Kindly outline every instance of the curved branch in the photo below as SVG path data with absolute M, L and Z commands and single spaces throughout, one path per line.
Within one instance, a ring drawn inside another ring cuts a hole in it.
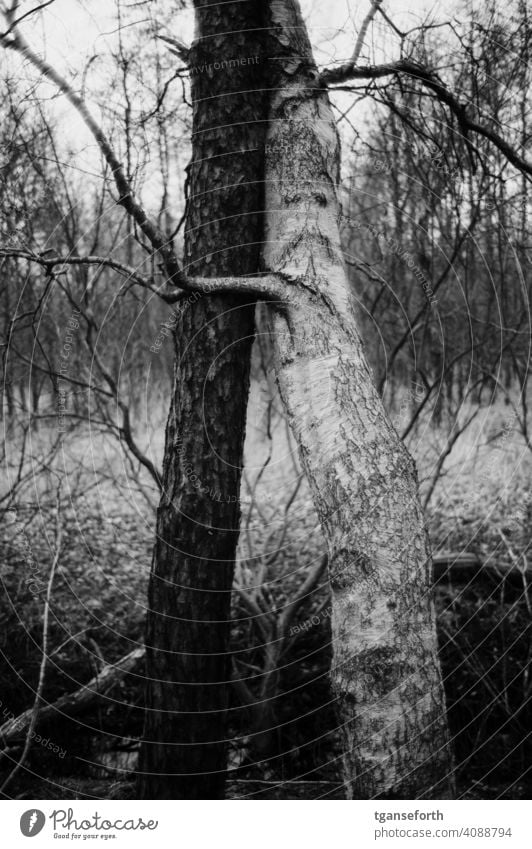
M 284 640 L 288 633 L 289 628 L 295 614 L 302 603 L 309 597 L 316 587 L 320 578 L 328 564 L 328 556 L 325 554 L 315 565 L 309 573 L 306 579 L 294 597 L 285 608 L 279 620 L 278 631 L 280 640 Z
M 464 134 L 470 131 L 482 136 L 494 145 L 508 160 L 514 166 L 523 173 L 532 176 L 532 163 L 518 152 L 514 147 L 495 131 L 468 117 L 465 103 L 461 102 L 431 70 L 411 60 L 403 59 L 395 62 L 372 66 L 354 67 L 351 62 L 335 68 L 325 69 L 320 76 L 320 83 L 326 86 L 342 83 L 354 79 L 374 79 L 404 73 L 420 81 L 423 86 L 435 94 L 453 113 L 457 118 Z
M 163 292 L 132 268 L 114 259 L 101 256 L 48 256 L 21 249 L 0 249 L 0 257 L 9 257 L 18 258 L 37 263 L 51 273 L 55 267 L 63 265 L 103 265 L 119 272 L 137 284 L 147 289 L 167 303 L 172 304 L 183 299 L 187 293 L 212 294 L 237 293 L 254 297 L 259 300 L 282 301 L 286 299 L 287 287 L 287 280 L 280 275 L 268 273 L 254 277 L 220 277 L 214 278 L 181 276 L 180 283 L 181 288 L 176 291 Z
M 13 19 L 18 3 L 14 4 L 8 15 L 10 22 L 8 29 L 4 33 L 0 34 L 0 39 L 5 37 L 11 33 L 17 25 L 25 19 L 52 4 L 56 0 L 47 0 L 38 6 L 26 12 L 17 19 Z
M 5 794 L 5 790 L 23 766 L 27 758 L 30 749 L 39 715 L 39 711 L 43 700 L 43 693 L 46 670 L 48 660 L 49 626 L 51 597 L 53 584 L 61 551 L 62 531 L 60 519 L 59 490 L 58 488 L 56 511 L 55 552 L 50 569 L 44 604 L 42 635 L 42 656 L 39 671 L 39 676 L 33 705 L 29 712 L 29 717 L 23 750 L 18 761 L 3 782 L 0 788 L 0 794 Z
M 299 282 L 290 279 L 283 275 L 275 273 L 266 273 L 258 276 L 230 277 L 191 277 L 185 276 L 182 281 L 183 288 L 189 291 L 205 294 L 220 294 L 231 292 L 249 296 L 257 299 L 275 302 L 285 302 L 290 286 L 297 287 Z

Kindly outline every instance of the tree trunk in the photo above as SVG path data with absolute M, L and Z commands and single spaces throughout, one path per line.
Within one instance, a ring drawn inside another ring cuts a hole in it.
M 240 518 L 239 496 L 249 379 L 250 352 L 254 333 L 254 304 L 237 295 L 192 297 L 177 321 L 175 380 L 167 429 L 164 462 L 164 490 L 157 516 L 157 535 L 150 582 L 147 630 L 147 713 L 140 763 L 140 794 L 146 798 L 223 798 L 226 763 L 225 727 L 230 668 L 229 647 L 231 589 Z M 193 111 L 193 149 L 189 175 L 185 256 L 188 274 L 208 276 L 254 274 L 258 269 L 263 222 L 263 97 L 259 80 L 263 58 L 258 43 L 262 26 L 260 4 L 235 2 L 214 6 L 206 0 L 196 0 L 196 38 L 190 58 Z
M 431 557 L 418 496 L 415 466 L 387 417 L 366 362 L 355 321 L 356 303 L 349 289 L 340 246 L 337 193 L 340 148 L 328 96 L 319 82 L 303 20 L 296 0 L 270 0 L 270 31 L 276 39 L 277 68 L 266 139 L 266 227 L 264 261 L 266 268 L 283 275 L 286 281 L 286 305 L 269 306 L 279 387 L 328 544 L 333 603 L 333 679 L 345 741 L 345 780 L 349 798 L 448 798 L 452 791 L 452 764 L 449 751 L 445 703 L 438 658 L 434 610 L 431 598 Z

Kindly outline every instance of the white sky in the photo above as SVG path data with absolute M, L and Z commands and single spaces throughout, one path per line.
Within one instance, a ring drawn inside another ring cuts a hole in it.
M 117 48 L 116 0 L 56 0 L 51 5 L 22 24 L 22 30 L 33 47 L 44 54 L 50 63 L 71 80 L 80 77 L 88 61 L 92 59 L 87 81 L 89 89 L 92 82 L 97 84 L 106 55 Z M 351 0 L 302 0 L 302 7 L 319 64 L 331 64 L 347 60 L 352 52 L 359 26 L 369 7 L 369 0 L 362 2 Z M 124 12 L 134 22 L 146 21 L 149 14 L 164 24 L 164 19 L 171 21 L 167 31 L 188 43 L 193 39 L 193 13 L 191 9 L 179 10 L 177 0 L 131 0 L 123 3 Z M 435 21 L 448 20 L 456 1 L 444 3 L 437 0 L 385 0 L 383 6 L 400 28 L 407 29 L 417 26 L 428 17 Z M 368 33 L 362 59 L 377 61 L 392 59 L 398 55 L 397 46 L 384 19 L 378 14 Z M 68 104 L 55 102 L 54 109 L 56 114 L 63 114 L 67 140 L 86 139 L 86 130 Z M 0 64 L 8 61 L 16 68 L 16 72 L 35 80 L 34 69 L 23 69 L 19 59 L 0 51 Z M 38 0 L 22 0 L 20 7 L 21 14 L 40 4 Z M 47 94 L 53 95 L 51 87 Z

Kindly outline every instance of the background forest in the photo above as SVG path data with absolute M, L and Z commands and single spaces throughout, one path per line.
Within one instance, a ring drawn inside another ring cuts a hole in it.
M 0 318 L 3 357 L 0 600 L 0 772 L 7 798 L 126 797 L 143 727 L 143 641 L 146 598 L 172 371 L 172 310 L 121 270 L 121 263 L 159 277 L 158 267 L 149 268 L 144 238 L 117 204 L 109 171 L 68 103 L 18 56 L 3 52 L 0 58 Z M 358 81 L 332 94 L 342 140 L 341 228 L 345 258 L 363 319 L 360 329 L 378 386 L 397 430 L 414 456 L 434 555 L 440 651 L 461 798 L 526 798 L 530 791 L 531 659 L 532 400 L 530 374 L 532 260 L 530 179 L 486 138 L 466 132 L 442 101 L 410 79 Z M 268 336 L 259 305 L 247 431 L 240 545 L 233 599 L 233 684 L 230 711 L 229 769 L 235 796 L 282 793 L 285 782 L 300 782 L 301 794 L 327 798 L 338 784 L 338 756 L 328 671 L 330 660 L 330 611 L 321 532 L 275 387 Z M 181 243 L 187 194 L 186 167 L 190 154 L 189 74 L 166 39 L 190 30 L 189 11 L 177 3 L 126 3 L 82 4 L 63 18 L 60 0 L 27 28 L 30 35 L 70 76 L 105 126 L 136 190 L 155 218 Z M 403 29 L 395 33 L 380 17 L 365 48 L 368 63 L 397 51 L 437 69 L 474 117 L 524 151 L 530 150 L 532 19 L 527 0 L 467 4 L 395 17 Z M 325 26 L 317 3 L 303 3 L 320 61 L 333 61 L 358 25 L 341 11 L 338 24 Z M 26 725 L 13 729 L 12 717 L 64 698 L 62 721 L 44 715 L 29 744 Z M 80 56 L 66 37 L 74 20 L 89 33 Z M 54 257 L 93 256 L 91 264 L 54 263 Z M 103 671 L 99 685 L 79 690 Z M 113 255 L 114 268 L 97 261 Z

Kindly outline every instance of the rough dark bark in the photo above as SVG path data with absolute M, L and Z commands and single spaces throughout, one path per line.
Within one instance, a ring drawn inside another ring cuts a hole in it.
M 164 463 L 164 490 L 157 516 L 157 536 L 150 582 L 147 633 L 147 714 L 140 760 L 140 794 L 149 798 L 223 798 L 226 761 L 225 719 L 230 668 L 228 652 L 231 589 L 240 518 L 239 496 L 249 379 L 250 352 L 254 333 L 254 305 L 238 295 L 204 296 L 185 307 L 177 323 L 175 380 L 167 429 Z M 263 165 L 261 72 L 264 59 L 259 42 L 261 35 L 261 4 L 236 2 L 216 5 L 196 0 L 196 37 L 190 57 L 193 109 L 192 161 L 190 165 L 185 249 L 186 273 L 205 276 L 250 274 L 257 272 L 262 232 Z

